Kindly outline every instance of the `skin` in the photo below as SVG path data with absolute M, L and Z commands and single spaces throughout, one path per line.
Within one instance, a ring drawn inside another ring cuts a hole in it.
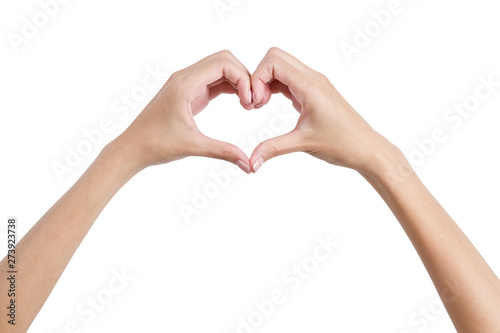
M 400 150 L 371 128 L 364 120 L 342 97 L 324 75 L 313 70 L 282 50 L 273 47 L 266 55 L 252 76 L 228 50 L 216 53 L 185 69 L 175 73 L 127 130 L 105 147 L 91 166 L 57 203 L 37 222 L 16 247 L 17 256 L 23 259 L 16 265 L 23 278 L 17 281 L 17 288 L 23 292 L 16 295 L 18 319 L 15 328 L 7 324 L 6 320 L 0 321 L 0 332 L 26 332 L 51 292 L 72 256 L 100 213 L 118 190 L 137 173 L 150 166 L 169 162 L 189 156 L 201 156 L 224 159 L 237 165 L 247 173 L 255 172 L 269 159 L 283 154 L 302 151 L 335 165 L 351 168 L 359 172 L 384 199 L 406 232 L 423 262 L 435 285 L 458 332 L 493 332 L 500 327 L 500 281 L 464 234 L 427 190 L 404 157 Z M 281 93 L 290 99 L 300 115 L 296 128 L 288 134 L 262 142 L 255 150 L 250 159 L 236 146 L 206 137 L 198 130 L 193 117 L 202 110 L 210 100 L 222 93 L 233 93 L 238 95 L 241 105 L 246 109 L 259 108 L 268 103 L 272 94 Z M 2 278 L 0 302 L 5 305 L 9 281 Z M 0 271 L 8 271 L 5 257 L 0 264 Z
M 290 99 L 300 115 L 296 128 L 288 134 L 267 140 L 256 147 L 251 157 L 251 161 L 254 172 L 267 160 L 280 155 L 298 151 L 306 152 L 329 163 L 354 169 L 360 173 L 383 198 L 405 231 L 425 266 L 458 332 L 500 332 L 500 281 L 466 236 L 422 183 L 400 150 L 381 135 L 372 129 L 338 92 L 325 76 L 308 67 L 289 54 L 273 47 L 264 58 L 252 76 L 252 88 L 258 105 L 266 105 L 272 93 L 281 93 Z

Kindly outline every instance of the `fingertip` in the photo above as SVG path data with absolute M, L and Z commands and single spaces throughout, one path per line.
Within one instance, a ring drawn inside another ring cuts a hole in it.
M 269 84 L 267 84 L 265 85 L 264 94 L 260 103 L 260 105 L 265 105 L 270 101 L 272 93 L 270 88 Z
M 264 151 L 262 151 L 261 146 L 262 145 L 258 145 L 254 150 L 249 160 L 252 170 L 253 173 L 257 172 L 265 161 L 264 156 Z
M 260 168 L 263 164 L 264 163 L 264 159 L 262 156 L 258 156 L 254 162 L 253 161 L 252 167 L 253 173 L 256 173 Z
M 244 101 L 240 99 L 240 104 L 245 110 L 249 111 L 253 109 L 254 107 L 254 105 L 252 104 L 248 104 Z
M 240 160 L 239 159 L 236 163 L 236 167 L 237 166 L 243 171 L 247 174 L 250 174 L 252 171 L 250 165 L 249 165 L 244 162 Z
M 199 150 L 191 154 L 197 156 L 203 156 L 227 161 L 240 167 L 243 171 L 250 170 L 250 161 L 248 157 L 239 147 L 229 143 L 213 139 L 202 134 L 201 135 L 200 146 Z
M 253 105 L 260 104 L 264 96 L 265 92 L 265 85 L 260 78 L 254 76 L 253 75 L 251 79 L 252 89 L 252 103 Z
M 242 101 L 246 104 L 252 104 L 252 91 L 251 80 L 249 76 L 248 76 L 244 79 L 240 79 L 237 84 L 238 95 L 241 101 Z

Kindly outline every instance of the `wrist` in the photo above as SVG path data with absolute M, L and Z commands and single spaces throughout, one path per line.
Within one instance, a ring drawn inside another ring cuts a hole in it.
M 359 169 L 358 172 L 366 178 L 383 182 L 399 182 L 414 173 L 411 166 L 404 155 L 399 148 L 386 139 L 382 137 L 382 142 L 374 147 L 371 152 L 368 162 L 365 167 Z
M 115 166 L 116 171 L 122 174 L 128 178 L 132 177 L 146 167 L 138 159 L 124 144 L 120 137 L 118 137 L 106 145 L 100 153 L 99 157 L 108 161 Z

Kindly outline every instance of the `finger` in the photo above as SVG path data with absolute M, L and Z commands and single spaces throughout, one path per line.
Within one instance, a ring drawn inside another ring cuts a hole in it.
M 192 86 L 195 94 L 199 94 L 204 89 L 211 84 L 222 78 L 224 78 L 237 88 L 239 98 L 249 104 L 253 103 L 252 102 L 250 75 L 248 71 L 237 58 L 228 51 L 221 51 L 203 59 L 186 69 L 191 75 L 187 76 L 188 84 Z
M 271 94 L 275 94 L 280 93 L 284 95 L 287 98 L 291 100 L 294 107 L 300 114 L 302 107 L 301 105 L 291 93 L 289 89 L 286 85 L 279 81 L 275 80 L 269 84 Z
M 211 138 L 201 134 L 200 141 L 200 147 L 196 154 L 195 152 L 193 155 L 201 156 L 219 159 L 227 161 L 232 163 L 236 165 L 247 174 L 251 172 L 250 162 L 247 156 L 241 149 L 236 146 L 232 144 L 217 140 Z
M 271 98 L 272 92 L 269 84 L 266 84 L 265 87 L 262 99 L 257 103 L 256 102 L 255 108 L 260 108 L 268 103 Z
M 238 92 L 229 82 L 225 82 L 218 85 L 211 87 L 209 93 L 209 100 L 213 100 L 221 94 L 238 94 Z M 247 104 L 247 103 L 240 99 L 239 99 L 241 106 L 247 110 L 252 110 L 253 108 L 252 104 Z
M 237 94 L 238 91 L 228 82 L 224 82 L 217 85 L 211 87 L 209 93 L 209 100 L 213 100 L 214 99 L 221 94 Z
M 248 104 L 240 99 L 240 105 L 245 109 L 249 111 L 250 110 L 254 109 L 254 106 L 252 104 Z
M 298 130 L 294 130 L 284 135 L 269 139 L 259 144 L 255 149 L 250 159 L 250 163 L 252 167 L 252 171 L 255 173 L 262 165 L 266 161 L 272 158 L 282 155 L 294 152 L 303 151 L 304 149 L 304 143 L 302 133 Z
M 286 85 L 279 81 L 275 80 L 269 84 L 269 86 L 271 94 L 276 94 L 280 93 L 284 95 L 286 98 L 291 99 L 292 99 L 293 96 L 290 91 L 287 85 Z
M 215 98 L 221 94 L 238 94 L 237 89 L 233 87 L 230 83 L 221 79 L 217 85 L 212 84 L 206 88 L 209 88 L 202 94 L 196 97 L 191 99 L 191 114 L 194 116 L 201 112 L 204 108 L 208 105 L 209 101 Z
M 307 94 L 308 88 L 308 83 L 311 79 L 306 73 L 311 69 L 289 54 L 277 48 L 271 48 L 252 75 L 251 80 L 252 88 L 256 104 L 262 104 L 268 101 L 270 94 L 269 84 L 276 79 L 288 87 L 292 95 L 301 103 Z

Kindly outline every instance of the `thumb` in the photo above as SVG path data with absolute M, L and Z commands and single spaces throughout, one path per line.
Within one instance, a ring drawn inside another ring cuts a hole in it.
M 197 155 L 207 157 L 219 159 L 227 161 L 232 163 L 236 165 L 243 171 L 248 174 L 251 173 L 250 163 L 248 158 L 246 154 L 238 147 L 232 144 L 225 142 L 213 139 L 209 137 L 203 135 L 201 142 L 201 148 Z
M 264 141 L 257 146 L 252 154 L 250 161 L 252 167 L 252 171 L 255 173 L 262 165 L 266 161 L 272 158 L 282 155 L 294 152 L 302 151 L 304 144 L 302 135 L 298 130 L 294 130 L 286 134 Z

